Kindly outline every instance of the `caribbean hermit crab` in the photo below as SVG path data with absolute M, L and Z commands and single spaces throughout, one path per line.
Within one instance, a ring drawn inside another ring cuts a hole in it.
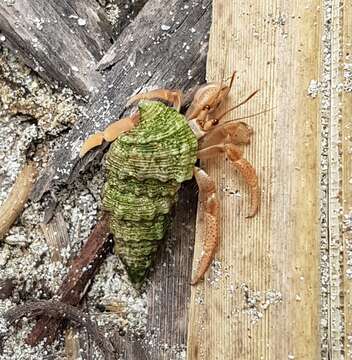
M 180 112 L 183 95 L 181 91 L 160 89 L 134 96 L 128 101 L 127 106 L 138 102 L 138 111 L 130 116 L 114 122 L 102 132 L 90 136 L 84 143 L 80 152 L 81 157 L 94 147 L 102 144 L 104 140 L 112 143 L 107 155 L 107 183 L 104 191 L 103 204 L 104 210 L 110 213 L 110 230 L 115 240 L 115 252 L 124 263 L 130 279 L 137 286 L 141 284 L 152 262 L 159 243 L 163 239 L 170 221 L 170 211 L 175 201 L 181 183 L 195 176 L 201 194 L 205 200 L 205 215 L 206 233 L 204 243 L 204 251 L 191 284 L 195 284 L 203 277 L 213 258 L 219 241 L 219 203 L 214 182 L 203 170 L 195 166 L 197 159 L 209 159 L 220 153 L 224 153 L 241 174 L 251 190 L 251 210 L 248 217 L 254 216 L 258 210 L 260 199 L 257 174 L 250 163 L 242 157 L 242 151 L 238 145 L 249 144 L 252 128 L 242 121 L 221 122 L 224 115 L 248 101 L 256 92 L 230 110 L 218 114 L 220 106 L 229 93 L 235 77 L 234 73 L 228 86 L 220 82 L 206 83 L 196 91 L 192 102 L 184 116 Z

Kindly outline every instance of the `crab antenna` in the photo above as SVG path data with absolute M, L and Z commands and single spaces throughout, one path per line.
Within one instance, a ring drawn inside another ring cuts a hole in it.
M 228 54 L 229 48 L 226 49 L 225 58 L 225 62 L 222 70 L 221 79 L 219 87 L 219 89 L 216 95 L 216 99 L 218 99 L 219 96 L 222 88 L 225 74 L 225 70 L 226 70 Z M 232 75 L 230 85 L 230 89 L 231 89 L 235 74 L 236 74 L 236 71 L 234 71 L 234 73 Z
M 235 76 L 237 72 L 238 71 L 234 70 L 232 75 L 231 78 L 229 86 L 229 93 L 231 89 L 235 78 Z
M 252 93 L 244 100 L 238 104 L 222 113 L 218 118 L 217 120 L 220 121 L 225 115 L 239 107 L 247 102 L 254 96 L 258 93 L 259 89 Z
M 253 114 L 237 118 L 225 121 L 218 125 L 213 127 L 211 130 L 211 131 L 217 129 L 222 126 L 230 122 L 236 122 L 245 119 L 257 116 L 268 112 L 276 108 L 277 107 L 274 107 L 267 109 Z

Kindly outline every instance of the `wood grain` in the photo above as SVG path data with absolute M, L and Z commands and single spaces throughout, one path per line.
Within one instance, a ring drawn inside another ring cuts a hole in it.
M 32 161 L 27 164 L 26 163 L 21 171 L 17 176 L 16 180 L 8 196 L 1 206 L 0 209 L 0 239 L 1 241 L 15 221 L 22 212 L 31 192 L 37 176 L 37 170 L 35 165 Z
M 328 28 L 329 36 L 324 43 L 325 49 L 329 49 L 330 57 L 324 57 L 324 71 L 329 70 L 329 78 L 328 83 L 323 85 L 322 102 L 322 123 L 328 127 L 327 140 L 327 181 L 328 185 L 327 190 L 327 243 L 328 267 L 323 270 L 328 277 L 327 307 L 328 311 L 327 341 L 327 353 L 323 352 L 323 359 L 337 360 L 342 358 L 344 343 L 344 320 L 343 309 L 344 305 L 343 292 L 344 284 L 338 279 L 343 277 L 341 250 L 343 246 L 341 209 L 341 182 L 342 178 L 341 167 L 341 94 L 338 88 L 342 78 L 341 67 L 342 23 L 343 9 L 341 2 L 334 0 L 330 2 L 330 7 L 325 9 L 325 22 L 330 20 Z M 347 0 L 342 3 L 347 4 Z
M 192 258 L 195 230 L 197 195 L 196 184 L 193 180 L 184 184 L 179 193 L 179 198 L 176 204 L 174 216 L 165 241 L 158 254 L 152 271 L 150 275 L 150 284 L 147 288 L 148 314 L 145 338 L 133 341 L 125 337 L 115 336 L 116 345 L 123 359 L 144 360 L 177 360 L 183 358 L 187 344 L 187 306 L 190 296 L 191 288 L 190 284 L 191 280 Z
M 23 60 L 26 64 L 50 82 L 55 80 L 64 85 L 73 88 L 79 95 L 87 95 L 98 88 L 104 77 L 94 69 L 97 63 L 110 46 L 111 35 L 112 30 L 103 10 L 95 0 L 45 0 L 41 1 L 21 0 L 15 0 L 11 6 L 4 2 L 0 2 L 0 31 L 5 40 L 4 45 L 14 50 Z
M 150 359 L 157 360 L 176 360 L 181 358 L 187 346 L 187 306 L 190 296 L 191 288 L 192 256 L 195 234 L 196 207 L 197 201 L 197 186 L 194 181 L 186 183 L 181 189 L 172 222 L 166 241 L 157 258 L 151 277 L 151 285 L 147 290 L 148 304 L 148 313 L 146 345 L 146 352 Z
M 249 359 L 319 359 L 319 251 L 318 224 L 319 172 L 318 100 L 307 96 L 308 83 L 319 76 L 320 15 L 317 0 L 309 0 L 304 3 L 262 0 L 238 1 L 213 0 L 213 21 L 208 59 L 208 80 L 220 80 L 223 67 L 227 78 L 234 69 L 238 70 L 238 76 L 227 107 L 257 88 L 261 89 L 260 94 L 236 114 L 229 115 L 228 119 L 272 108 L 270 112 L 247 120 L 254 127 L 253 143 L 244 149 L 245 157 L 253 163 L 259 174 L 262 191 L 262 206 L 258 216 L 250 220 L 244 219 L 249 206 L 248 190 L 236 174 L 230 163 L 221 158 L 201 164 L 218 183 L 222 217 L 221 244 L 214 264 L 203 284 L 193 288 L 189 314 L 188 349 L 187 358 L 191 360 L 202 359 Z M 203 235 L 202 208 L 201 203 L 198 215 L 194 269 L 200 256 Z
M 126 26 L 130 23 L 131 23 L 138 13 L 143 7 L 148 0 L 134 0 L 131 2 L 127 2 L 127 4 L 125 0 L 116 0 L 115 2 L 119 10 L 118 19 L 118 20 L 114 26 L 114 29 L 117 34 L 120 34 Z
M 66 223 L 63 216 L 61 211 L 59 210 L 48 223 L 44 223 L 40 224 L 42 230 L 47 243 L 49 247 L 50 255 L 53 262 L 59 261 L 63 262 L 62 254 L 62 250 L 68 246 L 70 242 Z
M 37 187 L 38 198 L 44 192 L 55 184 L 63 184 L 75 180 L 80 169 L 85 167 L 78 160 L 79 141 L 109 122 L 113 121 L 123 112 L 127 97 L 134 91 L 140 91 L 144 87 L 166 86 L 188 90 L 199 83 L 203 83 L 205 79 L 205 63 L 211 15 L 211 0 L 204 0 L 190 5 L 186 0 L 160 1 L 150 0 L 133 23 L 128 26 L 115 46 L 107 53 L 114 54 L 113 49 L 125 60 L 114 65 L 109 64 L 107 79 L 99 95 L 91 101 L 85 114 L 68 139 L 64 139 L 62 148 L 55 155 L 50 167 L 44 172 L 41 183 Z M 147 335 L 144 344 L 147 352 L 142 351 L 139 344 L 121 340 L 120 349 L 127 359 L 160 359 L 169 360 L 179 358 L 185 350 L 187 337 L 187 301 L 190 294 L 190 281 L 197 193 L 195 184 L 191 182 L 181 193 L 175 212 L 175 217 L 167 239 L 168 246 L 162 249 L 155 265 L 155 270 L 151 275 L 152 286 L 148 290 L 149 307 Z M 161 30 L 161 22 L 155 21 L 156 15 L 163 20 L 162 24 L 171 26 L 169 31 Z M 130 56 L 137 62 L 132 66 L 127 60 Z M 41 324 L 49 324 L 42 321 Z M 75 153 L 73 157 L 71 151 Z
M 339 20 L 342 21 L 341 42 L 341 60 L 337 64 L 339 72 L 339 79 L 344 85 L 341 95 L 341 124 L 340 122 L 341 130 L 338 135 L 341 140 L 342 162 L 339 161 L 342 182 L 341 186 L 342 192 L 339 194 L 342 201 L 341 205 L 344 217 L 344 227 L 339 229 L 341 236 L 343 252 L 341 293 L 343 294 L 341 319 L 344 323 L 342 328 L 341 323 L 335 324 L 334 329 L 338 330 L 338 334 L 343 343 L 339 348 L 340 352 L 339 356 L 344 353 L 347 359 L 352 359 L 352 255 L 352 165 L 351 161 L 352 147 L 352 128 L 351 124 L 352 104 L 352 3 L 344 0 L 343 13 Z M 331 357 L 331 360 L 340 359 L 340 357 Z M 340 141 L 338 141 L 338 149 L 340 150 Z M 337 120 L 339 121 L 340 117 L 338 115 Z

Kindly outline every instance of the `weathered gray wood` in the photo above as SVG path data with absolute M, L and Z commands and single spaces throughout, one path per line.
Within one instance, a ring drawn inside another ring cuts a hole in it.
M 191 281 L 193 252 L 198 193 L 196 183 L 193 181 L 185 184 L 180 191 L 179 198 L 175 208 L 175 214 L 166 240 L 166 244 L 163 248 L 154 267 L 154 271 L 151 275 L 152 286 L 148 289 L 148 329 L 145 341 L 145 349 L 150 358 L 154 360 L 171 360 L 182 359 L 182 351 L 185 351 L 187 343 L 188 305 L 191 292 Z
M 5 38 L 4 45 L 13 49 L 24 61 L 30 67 L 36 71 L 44 78 L 51 81 L 56 80 L 64 85 L 68 85 L 80 94 L 87 95 L 102 82 L 102 75 L 95 70 L 97 63 L 105 52 L 111 45 L 111 27 L 100 5 L 94 0 L 77 0 L 73 1 L 67 0 L 17 0 L 10 6 L 5 2 L 0 2 L 0 32 Z
M 10 297 L 12 294 L 15 288 L 16 284 L 14 279 L 12 278 L 8 278 L 4 279 L 0 279 L 0 300 L 4 300 Z
M 104 63 L 108 68 L 105 82 L 97 95 L 91 101 L 87 108 L 86 114 L 67 138 L 63 140 L 63 146 L 53 157 L 49 166 L 44 172 L 33 194 L 33 199 L 39 199 L 45 191 L 57 185 L 64 185 L 74 180 L 77 174 L 91 159 L 101 154 L 101 150 L 86 157 L 83 161 L 79 161 L 78 154 L 80 144 L 90 134 L 101 129 L 123 114 L 125 101 L 134 91 L 140 91 L 145 87 L 163 86 L 173 88 L 190 89 L 198 83 L 204 82 L 207 47 L 207 36 L 210 25 L 211 0 L 200 1 L 194 6 L 187 1 L 162 1 L 150 0 L 145 6 L 132 24 L 127 27 L 116 44 L 108 53 L 118 56 L 112 60 L 121 60 L 115 64 Z M 148 326 L 145 341 L 140 342 L 146 352 L 127 341 L 119 341 L 122 353 L 136 360 L 155 359 L 165 359 L 172 360 L 178 358 L 180 349 L 186 345 L 187 333 L 187 298 L 189 297 L 192 253 L 197 195 L 195 185 L 191 183 L 186 185 L 180 195 L 180 200 L 176 207 L 175 216 L 169 235 L 168 244 L 172 243 L 171 250 L 163 248 L 151 276 L 152 285 L 148 290 L 149 305 Z M 169 345 L 167 351 L 161 349 L 165 344 Z
M 147 87 L 163 87 L 187 89 L 204 80 L 204 73 L 211 13 L 211 0 L 202 0 L 195 3 L 184 0 L 150 0 L 139 13 L 134 22 L 123 31 L 113 48 L 115 52 L 109 51 L 109 57 L 112 61 L 104 62 L 105 66 L 114 64 L 99 92 L 91 101 L 85 114 L 70 133 L 63 141 L 62 147 L 54 153 L 52 159 L 37 183 L 32 194 L 32 199 L 37 200 L 47 191 L 55 185 L 66 184 L 76 177 L 78 171 L 84 169 L 87 163 L 100 152 L 96 152 L 87 156 L 82 162 L 79 158 L 79 149 L 84 140 L 91 134 L 101 130 L 120 117 L 123 113 L 127 98 L 134 92 L 138 92 Z
M 120 34 L 125 27 L 133 20 L 148 0 L 137 0 L 131 1 L 121 0 L 117 0 L 116 3 L 119 10 L 118 16 L 118 20 L 114 26 L 114 32 L 117 32 L 117 34 Z

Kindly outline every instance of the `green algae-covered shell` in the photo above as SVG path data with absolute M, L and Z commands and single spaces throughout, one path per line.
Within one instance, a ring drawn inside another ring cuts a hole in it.
M 140 285 L 152 263 L 153 257 L 167 230 L 170 219 L 170 211 L 176 199 L 180 184 L 184 181 L 192 178 L 198 145 L 196 138 L 183 115 L 160 102 L 152 101 L 141 101 L 139 105 L 140 119 L 138 126 L 129 132 L 119 137 L 112 145 L 107 155 L 106 167 L 108 173 L 103 202 L 104 208 L 111 213 L 110 229 L 115 239 L 115 252 L 124 263 L 131 280 L 136 286 Z
M 187 123 L 185 117 L 172 108 L 170 108 L 160 102 L 142 101 L 139 105 L 139 109 L 141 117 L 140 123 L 137 127 L 121 137 L 113 143 L 107 160 L 108 166 L 118 170 L 118 173 L 121 178 L 133 177 L 139 180 L 152 179 L 156 179 L 165 182 L 174 180 L 179 183 L 192 178 L 197 148 L 197 140 Z

